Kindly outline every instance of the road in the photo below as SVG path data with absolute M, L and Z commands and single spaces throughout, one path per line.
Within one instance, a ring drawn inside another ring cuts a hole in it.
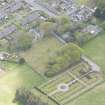
M 37 0 L 23 0 L 26 2 L 30 5 L 36 10 L 40 10 L 45 12 L 46 13 L 50 16 L 53 17 L 57 16 L 57 14 L 53 12 L 50 12 L 52 11 L 43 5 L 43 3 L 41 6 L 41 3 L 36 1 Z

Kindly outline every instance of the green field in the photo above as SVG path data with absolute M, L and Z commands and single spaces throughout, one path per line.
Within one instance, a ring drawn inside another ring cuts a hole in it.
M 19 105 L 17 104 L 12 103 L 12 101 L 14 97 L 16 89 L 22 86 L 24 86 L 28 88 L 32 88 L 33 86 L 37 85 L 37 86 L 44 82 L 44 78 L 39 75 L 31 70 L 30 68 L 25 65 L 21 66 L 16 64 L 8 63 L 6 63 L 4 64 L 6 68 L 5 67 L 6 71 L 5 74 L 1 76 L 0 77 L 0 105 Z

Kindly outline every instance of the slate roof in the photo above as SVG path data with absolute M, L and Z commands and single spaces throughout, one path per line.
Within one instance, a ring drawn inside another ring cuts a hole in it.
M 29 24 L 31 22 L 40 18 L 40 14 L 36 13 L 37 12 L 34 12 L 30 13 L 28 16 L 27 15 L 21 23 L 23 26 Z
M 9 26 L 4 29 L 4 30 L 0 32 L 0 39 L 1 39 L 11 34 L 16 31 L 16 26 L 14 25 L 9 25 Z
M 14 12 L 21 8 L 23 6 L 23 2 L 17 1 L 12 3 L 11 3 L 7 5 L 7 6 L 3 8 L 3 11 L 10 12 Z
M 9 13 L 17 12 L 16 11 L 22 8 L 23 4 L 23 2 L 16 1 L 16 2 L 11 3 L 5 6 L 4 8 L 0 9 L 0 20 L 4 19 L 6 15 L 7 16 Z

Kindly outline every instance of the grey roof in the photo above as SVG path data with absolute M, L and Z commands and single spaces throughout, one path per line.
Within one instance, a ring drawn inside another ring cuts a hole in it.
M 22 2 L 18 1 L 17 2 L 13 2 L 4 7 L 2 10 L 2 11 L 6 12 L 4 11 L 9 12 L 14 12 L 21 8 L 23 4 Z
M 21 8 L 22 8 L 23 4 L 23 2 L 17 1 L 15 2 L 13 2 L 5 6 L 4 8 L 0 9 L 0 20 L 4 19 L 6 15 L 7 16 L 10 12 L 11 13 L 15 12 Z
M 21 23 L 23 26 L 30 23 L 31 22 L 35 20 L 38 20 L 40 18 L 40 14 L 36 13 L 37 12 L 33 12 L 31 13 L 26 17 L 24 19 Z
M 11 25 L 7 27 L 1 32 L 0 33 L 0 39 L 1 39 L 11 34 L 16 31 L 16 26 L 15 25 Z
M 7 15 L 6 13 L 2 12 L 0 14 L 0 20 L 4 19 Z
M 73 15 L 75 20 L 77 21 L 80 20 L 81 22 L 81 20 L 85 21 L 86 20 L 91 16 L 92 16 L 93 12 L 91 9 L 85 6 L 83 7 L 82 7 L 75 12 L 74 13 Z

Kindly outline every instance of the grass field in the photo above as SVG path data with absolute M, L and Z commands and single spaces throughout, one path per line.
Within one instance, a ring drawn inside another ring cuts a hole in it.
M 83 46 L 84 52 L 84 53 L 88 56 L 101 67 L 104 72 L 105 70 L 105 35 L 100 35 L 100 36 L 91 41 L 85 45 Z
M 30 88 L 36 85 L 38 86 L 39 85 L 44 82 L 44 78 L 39 75 L 31 70 L 30 68 L 24 65 L 25 66 L 22 66 L 14 64 L 8 63 L 3 64 L 5 65 L 6 69 L 8 69 L 5 74 L 0 77 L 0 105 L 19 105 L 17 104 L 12 103 L 13 97 L 14 99 L 15 92 L 18 87 L 24 86 L 28 88 Z
M 48 62 L 49 54 L 51 54 L 55 51 L 53 50 L 57 50 L 61 45 L 61 43 L 59 43 L 59 41 L 53 37 L 49 36 L 51 37 L 46 37 L 34 43 L 32 48 L 29 50 L 22 53 L 21 52 L 21 56 L 23 56 L 26 60 L 33 68 L 35 70 L 39 72 L 40 73 L 41 73 L 45 72 L 46 68 L 46 63 Z
M 105 105 L 105 97 L 104 99 L 105 95 L 105 92 L 104 94 L 105 88 L 105 83 L 103 84 L 102 84 L 97 87 L 96 87 L 90 91 L 86 93 L 83 95 L 82 95 L 75 100 L 68 104 L 69 105 Z

